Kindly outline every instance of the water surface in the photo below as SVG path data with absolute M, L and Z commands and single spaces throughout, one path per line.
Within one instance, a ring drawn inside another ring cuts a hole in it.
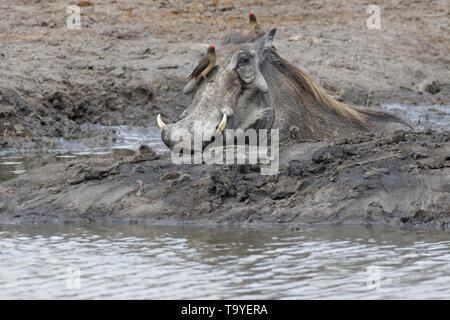
M 107 226 L 55 226 L 48 225 L 39 227 L 11 226 L 0 226 L 0 299 L 219 299 L 450 299 L 450 237 L 448 233 L 432 230 L 398 230 L 385 227 L 369 228 L 355 226 L 308 228 L 295 231 L 279 227 L 248 228 L 143 226 L 135 225 Z

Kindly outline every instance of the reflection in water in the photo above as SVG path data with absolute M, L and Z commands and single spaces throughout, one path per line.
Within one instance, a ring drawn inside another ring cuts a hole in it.
M 251 299 L 390 298 L 450 298 L 450 239 L 448 233 L 432 230 L 414 231 L 385 228 L 343 227 L 310 228 L 299 231 L 271 227 L 258 229 L 134 226 L 88 226 L 0 227 L 0 298 L 62 298 L 101 299 L 108 298 L 163 299 Z M 374 278 L 373 268 L 378 271 L 380 288 L 368 285 L 368 280 Z

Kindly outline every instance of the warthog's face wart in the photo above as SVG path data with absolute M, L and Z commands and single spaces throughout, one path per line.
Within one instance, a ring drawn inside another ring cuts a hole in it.
M 173 124 L 164 124 L 159 117 L 158 123 L 162 129 L 162 139 L 171 150 L 180 141 L 180 137 L 194 136 L 194 128 L 201 131 L 203 135 L 203 148 L 208 144 L 212 137 L 222 134 L 225 129 L 254 129 L 269 128 L 273 120 L 273 111 L 266 101 L 266 95 L 269 90 L 269 85 L 263 74 L 265 55 L 272 47 L 272 41 L 276 30 L 274 29 L 253 42 L 238 44 L 227 44 L 216 48 L 217 56 L 216 65 L 207 76 L 198 82 L 192 104 L 182 115 L 182 119 Z

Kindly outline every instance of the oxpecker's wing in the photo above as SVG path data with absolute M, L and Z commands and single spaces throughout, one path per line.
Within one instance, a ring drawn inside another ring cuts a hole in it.
M 206 56 L 204 56 L 200 61 L 192 73 L 188 78 L 188 80 L 189 80 L 200 75 L 202 72 L 202 71 L 206 69 L 210 63 L 210 59 Z

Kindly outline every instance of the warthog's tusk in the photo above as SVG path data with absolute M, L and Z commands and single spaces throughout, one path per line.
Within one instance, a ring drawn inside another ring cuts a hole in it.
M 227 123 L 227 116 L 224 112 L 223 117 L 221 121 L 216 130 L 216 135 L 220 135 L 225 128 Z
M 157 117 L 157 121 L 158 127 L 162 130 L 164 130 L 166 126 L 166 125 L 162 120 L 160 115 L 159 113 Z

